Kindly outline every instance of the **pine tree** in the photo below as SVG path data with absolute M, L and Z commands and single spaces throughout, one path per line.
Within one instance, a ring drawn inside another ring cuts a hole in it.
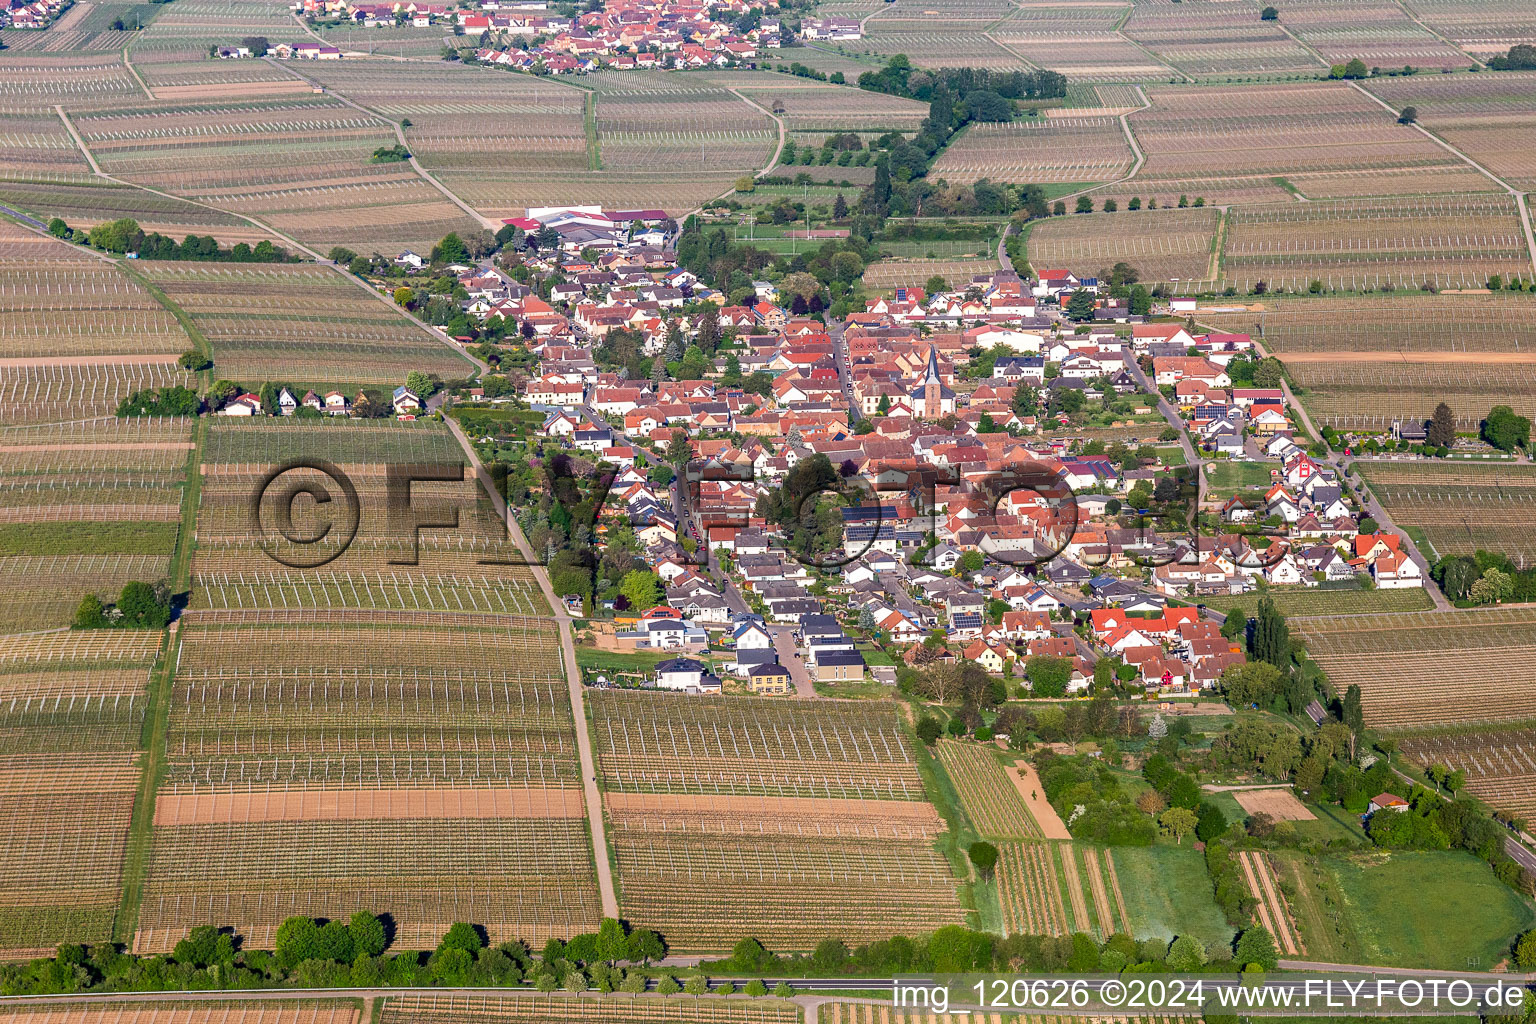
M 1442 402 L 1436 406 L 1427 433 L 1427 444 L 1432 448 L 1449 447 L 1455 442 L 1455 420 L 1453 412 L 1446 403 Z
M 1153 718 L 1148 727 L 1148 736 L 1150 739 L 1157 740 L 1165 737 L 1168 733 L 1168 727 L 1166 722 L 1161 713 L 1156 713 Z
M 849 212 L 848 204 L 843 194 L 840 191 L 835 198 L 832 211 L 834 219 L 839 220 L 846 218 Z
M 1258 602 L 1251 653 L 1255 659 L 1266 662 L 1285 672 L 1290 666 L 1290 643 L 1288 626 L 1284 617 L 1275 607 L 1271 598 L 1264 596 Z

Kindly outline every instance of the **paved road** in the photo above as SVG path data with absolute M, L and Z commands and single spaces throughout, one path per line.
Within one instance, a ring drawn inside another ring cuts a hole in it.
M 1183 450 L 1187 465 L 1196 468 L 1202 499 L 1204 491 L 1203 473 L 1199 472 L 1201 460 L 1184 426 L 1184 422 L 1178 411 L 1168 400 L 1164 398 L 1153 382 L 1149 379 L 1132 353 L 1127 354 L 1132 357 L 1126 361 L 1127 370 L 1136 380 L 1141 389 L 1156 399 L 1158 410 L 1168 424 L 1178 432 L 1180 444 Z
M 845 326 L 843 322 L 834 322 L 828 326 L 828 332 L 833 341 L 835 358 L 834 362 L 848 407 L 850 425 L 854 425 L 863 417 L 854 394 L 852 385 L 851 364 L 844 335 Z
M 810 674 L 795 644 L 793 637 L 794 627 L 787 625 L 775 625 L 769 627 L 779 661 L 789 672 L 798 696 L 812 698 L 817 696 Z
M 619 914 L 606 841 L 602 802 L 596 781 L 595 765 L 584 707 L 584 689 L 574 647 L 572 622 L 551 586 L 546 568 L 537 562 L 530 545 L 478 455 L 459 425 L 452 417 L 445 417 L 445 421 L 463 449 L 477 478 L 483 485 L 498 513 L 506 524 L 511 537 L 528 563 L 535 578 L 552 610 L 560 635 L 570 702 L 573 710 L 578 755 L 602 907 L 603 916 L 617 918 Z
M 1505 853 L 1527 870 L 1536 876 L 1536 854 L 1517 840 L 1513 836 L 1505 838 Z

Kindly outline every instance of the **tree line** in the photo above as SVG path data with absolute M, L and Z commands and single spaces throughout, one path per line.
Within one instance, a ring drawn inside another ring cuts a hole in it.
M 203 236 L 188 234 L 180 243 L 158 232 L 145 232 L 133 218 L 123 218 L 98 224 L 88 230 L 71 228 L 62 218 L 55 217 L 48 222 L 48 230 L 53 236 L 115 254 L 135 253 L 141 259 L 257 263 L 298 262 L 298 258 L 290 255 L 284 248 L 264 239 L 252 246 L 243 241 L 225 249 L 212 235 Z

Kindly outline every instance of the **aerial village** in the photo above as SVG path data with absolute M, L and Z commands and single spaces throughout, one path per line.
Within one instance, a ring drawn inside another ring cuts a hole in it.
M 663 212 L 582 208 L 535 209 L 507 226 L 544 244 L 511 257 L 450 265 L 463 318 L 499 341 L 455 338 L 498 372 L 429 394 L 396 388 L 393 413 L 407 417 L 451 408 L 486 459 L 529 473 L 560 459 L 612 474 L 595 546 L 622 567 L 565 601 L 592 625 L 588 640 L 615 650 L 667 654 L 643 680 L 589 679 L 699 692 L 810 693 L 895 683 L 901 670 L 954 659 L 975 662 L 1013 686 L 1033 688 L 1031 665 L 1054 665 L 1068 695 L 1108 681 L 1122 693 L 1167 699 L 1200 694 L 1245 657 L 1242 635 L 1203 599 L 1272 590 L 1424 587 L 1425 562 L 1303 430 L 1286 387 L 1253 384 L 1265 355 L 1252 337 L 1195 330 L 1195 302 L 1172 297 L 1135 316 L 1094 279 L 1051 268 L 1030 279 L 1005 269 L 932 293 L 910 286 L 870 298 L 839 321 L 756 280 L 749 300 L 733 303 L 676 263 L 675 225 Z M 392 282 L 432 271 L 418 253 L 395 256 Z M 345 395 L 304 395 L 299 402 L 346 413 Z M 551 535 L 537 518 L 523 523 L 540 548 Z M 627 564 L 642 569 L 652 589 L 628 587 Z M 639 360 L 655 369 L 648 378 L 631 375 Z
M 670 0 L 620 0 L 570 17 L 551 10 L 544 1 L 505 3 L 488 0 L 470 6 L 439 2 L 358 2 L 354 0 L 300 0 L 293 8 L 312 23 L 349 25 L 369 29 L 406 25 L 419 28 L 441 25 L 447 33 L 463 36 L 477 63 L 550 74 L 580 74 L 602 69 L 691 69 L 729 65 L 780 48 L 780 23 L 776 16 L 765 17 L 763 0 L 725 0 L 708 4 Z M 801 31 L 810 39 L 844 40 L 860 38 L 859 22 L 853 18 L 806 19 Z M 343 56 L 337 47 L 302 42 L 277 55 L 327 59 Z

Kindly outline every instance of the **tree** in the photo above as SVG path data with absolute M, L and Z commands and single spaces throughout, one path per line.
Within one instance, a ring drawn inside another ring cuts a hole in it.
M 929 746 L 933 746 L 941 734 L 942 729 L 937 719 L 931 715 L 925 714 L 919 718 L 915 725 L 914 730 L 919 739 Z
M 683 987 L 685 993 L 695 996 L 701 996 L 705 994 L 709 991 L 709 983 L 707 977 L 699 974 L 689 976 Z
M 407 286 L 402 286 L 395 289 L 393 293 L 393 299 L 395 303 L 403 308 L 409 308 L 414 300 L 414 290 Z
M 664 591 L 659 578 L 655 573 L 649 570 L 636 569 L 626 574 L 620 584 L 620 591 L 627 601 L 629 609 L 637 613 L 651 609 L 661 603 L 664 597 Z
M 1348 79 L 1361 79 L 1367 77 L 1369 73 L 1369 69 L 1360 58 L 1353 58 L 1344 65 L 1341 77 Z
M 105 624 L 103 604 L 95 594 L 87 594 L 82 597 L 75 614 L 73 621 L 74 628 L 88 629 L 101 627 Z
M 453 949 L 460 949 L 472 954 L 477 953 L 485 944 L 480 932 L 472 925 L 464 922 L 455 922 L 447 931 L 437 947 L 438 952 Z
M 311 917 L 289 917 L 279 927 L 274 938 L 274 953 L 280 965 L 290 970 L 302 961 L 314 958 L 318 950 L 318 939 L 319 927 Z
M 1174 835 L 1177 844 L 1182 844 L 1182 838 L 1196 829 L 1198 822 L 1197 814 L 1185 807 L 1171 807 L 1160 815 L 1158 820 L 1166 834 Z
M 789 998 L 793 996 L 794 992 L 793 986 L 787 981 L 782 980 L 775 985 L 772 993 L 779 998 Z
M 347 923 L 347 932 L 352 938 L 352 951 L 359 956 L 377 956 L 384 951 L 384 947 L 389 946 L 389 938 L 384 931 L 384 924 L 366 910 L 358 910 Z
M 840 191 L 835 197 L 832 211 L 832 215 L 835 220 L 842 220 L 848 217 L 849 211 L 847 200 Z
M 754 978 L 747 983 L 743 990 L 744 994 L 753 997 L 761 997 L 766 995 L 768 990 L 764 982 L 760 979 Z
M 1268 663 L 1283 671 L 1288 669 L 1291 661 L 1291 652 L 1288 626 L 1284 617 L 1276 608 L 1271 598 L 1266 595 L 1260 598 L 1256 610 L 1255 625 L 1250 652 L 1254 658 Z
M 692 449 L 686 433 L 679 428 L 673 432 L 665 451 L 665 459 L 680 471 L 692 457 Z
M 1276 967 L 1278 960 L 1278 951 L 1273 936 L 1267 929 L 1256 925 L 1245 930 L 1238 938 L 1234 953 L 1234 960 L 1240 965 L 1257 965 L 1262 969 L 1268 971 Z
M 1280 691 L 1284 679 L 1279 669 L 1267 661 L 1255 661 L 1231 665 L 1222 672 L 1219 681 L 1230 703 L 1236 706 L 1256 705 L 1262 708 Z
M 1208 843 L 1226 832 L 1229 825 L 1224 814 L 1218 806 L 1208 801 L 1202 801 L 1198 810 L 1195 831 L 1196 838 L 1202 842 Z
M 1254 386 L 1264 388 L 1279 388 L 1284 380 L 1284 367 L 1279 359 L 1271 356 L 1260 360 L 1254 367 L 1253 374 Z
M 1080 214 L 1093 212 L 1094 206 L 1092 198 L 1086 195 L 1078 196 L 1075 208 L 1075 212 Z
M 665 955 L 666 947 L 659 934 L 650 929 L 639 928 L 631 931 L 627 938 L 627 959 L 646 963 L 660 959 Z
M 1167 954 L 1167 963 L 1173 970 L 1181 972 L 1191 972 L 1197 970 L 1207 962 L 1207 952 L 1200 940 L 1190 935 L 1181 935 L 1172 941 Z
M 1096 299 L 1093 293 L 1085 289 L 1078 289 L 1072 293 L 1068 301 L 1067 312 L 1068 317 L 1075 321 L 1084 321 L 1092 318 L 1096 307 Z
M 956 566 L 962 573 L 969 574 L 980 571 L 984 564 L 984 557 L 979 550 L 966 550 L 961 556 Z
M 123 624 L 130 627 L 157 629 L 165 627 L 170 617 L 169 599 L 162 601 L 153 586 L 141 581 L 130 581 L 124 585 L 118 599 L 117 608 L 122 615 Z
M 1445 402 L 1440 402 L 1435 408 L 1427 432 L 1426 444 L 1434 448 L 1450 447 L 1455 441 L 1455 419 L 1453 411 Z
M 1364 730 L 1364 717 L 1361 691 L 1358 684 L 1350 684 L 1342 701 L 1342 722 L 1357 736 Z
M 1531 429 L 1531 422 L 1529 418 L 1516 415 L 1509 405 L 1498 405 L 1490 410 L 1483 424 L 1482 431 L 1483 439 L 1494 447 L 1504 451 L 1512 451 L 1519 447 L 1528 447 Z
M 611 962 L 627 958 L 627 939 L 622 922 L 615 918 L 605 918 L 600 923 L 598 934 L 598 954 L 601 959 Z
M 987 879 L 991 877 L 998 859 L 998 850 L 993 844 L 982 841 L 971 843 L 968 849 L 968 855 L 971 862 L 975 867 L 982 879 Z
M 1261 13 L 1261 20 L 1266 21 L 1274 21 L 1278 20 L 1278 10 L 1273 6 L 1266 6 Z
M 1514 955 L 1516 965 L 1523 970 L 1528 972 L 1536 969 L 1536 929 L 1525 933 L 1521 936 L 1515 946 Z
M 1403 108 L 1398 119 L 1398 124 L 1411 125 L 1417 122 L 1418 113 L 1416 106 L 1408 105 Z
M 1065 694 L 1067 685 L 1071 678 L 1072 664 L 1071 659 L 1042 655 L 1037 655 L 1028 659 L 1025 669 L 1034 697 L 1059 697 Z

